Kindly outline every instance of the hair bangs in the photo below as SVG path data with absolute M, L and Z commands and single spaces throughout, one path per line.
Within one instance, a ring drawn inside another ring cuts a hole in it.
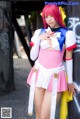
M 48 26 L 45 20 L 45 17 L 49 16 L 47 15 L 52 15 L 56 21 L 61 25 L 59 26 L 65 27 L 63 23 L 62 24 L 62 19 L 60 14 L 59 7 L 55 5 L 49 4 L 50 5 L 46 5 L 43 9 L 42 12 L 42 16 L 44 27 L 47 28 Z
M 44 14 L 44 17 L 46 17 L 50 15 L 54 16 L 52 10 L 50 9 L 46 9 L 48 10 L 45 10 L 43 14 Z

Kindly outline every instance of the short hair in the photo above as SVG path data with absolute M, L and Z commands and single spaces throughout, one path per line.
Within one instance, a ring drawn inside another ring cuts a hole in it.
M 42 17 L 44 28 L 47 28 L 48 26 L 45 20 L 45 16 L 52 15 L 57 22 L 58 22 L 61 27 L 66 27 L 64 23 L 63 22 L 60 11 L 58 6 L 54 4 L 48 4 L 46 5 L 45 5 L 42 11 Z

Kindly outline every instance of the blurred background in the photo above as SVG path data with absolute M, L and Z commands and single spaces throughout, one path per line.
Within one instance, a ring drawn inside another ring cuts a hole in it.
M 41 11 L 45 4 L 45 2 L 53 2 L 59 6 L 63 7 L 67 16 L 65 20 L 66 25 L 69 29 L 74 31 L 76 36 L 77 43 L 77 47 L 74 51 L 73 55 L 74 63 L 74 68 L 73 72 L 74 80 L 77 84 L 80 84 L 79 74 L 80 74 L 80 26 L 80 0 L 55 0 L 51 1 L 47 0 L 48 1 L 42 0 L 1 0 L 0 3 L 0 107 L 12 107 L 13 111 L 13 115 L 12 119 L 29 119 L 30 117 L 29 118 L 27 114 L 28 96 L 29 92 L 29 88 L 26 83 L 27 77 L 31 68 L 34 64 L 34 63 L 30 58 L 30 49 L 29 42 L 30 42 L 35 30 L 40 28 L 43 27 L 41 16 Z M 77 95 L 78 107 L 77 109 L 76 105 L 75 101 L 74 101 L 68 105 L 70 105 L 69 111 L 69 119 L 75 119 L 75 117 L 77 117 L 76 119 L 80 119 L 80 105 L 80 96 L 78 93 Z M 72 111 L 73 108 L 75 108 L 74 114 Z M 72 117 L 70 114 L 71 113 L 73 113 Z M 35 118 L 34 116 L 31 118 Z M 58 119 L 58 117 L 55 118 Z

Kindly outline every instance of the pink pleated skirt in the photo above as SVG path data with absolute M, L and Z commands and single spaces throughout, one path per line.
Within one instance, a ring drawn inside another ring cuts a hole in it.
M 36 72 L 36 77 L 35 81 L 36 87 L 40 87 L 49 90 L 47 91 L 52 91 L 53 87 L 53 83 L 54 77 L 53 79 L 54 75 L 54 72 L 53 72 L 48 75 L 46 74 L 48 73 L 44 73 L 43 75 L 43 71 L 42 73 L 40 68 L 38 68 Z M 64 70 L 63 70 L 59 72 L 58 73 L 58 79 L 57 92 L 62 92 L 67 90 L 67 85 L 66 74 Z M 27 80 L 27 84 L 31 85 L 31 79 L 32 79 L 35 67 L 36 66 L 32 67 L 32 68 L 28 76 Z

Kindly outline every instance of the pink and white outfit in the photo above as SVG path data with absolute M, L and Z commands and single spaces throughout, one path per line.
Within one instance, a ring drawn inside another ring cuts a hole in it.
M 68 30 L 66 34 L 65 45 L 64 43 L 63 48 L 61 52 L 60 49 L 59 43 L 57 39 L 58 38 L 60 37 L 60 32 L 56 32 L 54 33 L 54 37 L 51 38 L 52 43 L 51 47 L 49 44 L 46 40 L 40 41 L 38 38 L 39 34 L 41 29 L 39 29 L 35 31 L 34 35 L 31 40 L 34 44 L 34 45 L 31 50 L 30 55 L 30 56 L 33 61 L 35 60 L 35 64 L 32 68 L 27 79 L 27 83 L 30 85 L 31 85 L 29 101 L 29 108 L 28 112 L 31 113 L 32 113 L 33 107 L 32 108 L 34 98 L 34 94 L 35 86 L 37 87 L 41 87 L 49 91 L 52 91 L 52 97 L 51 108 L 51 112 L 50 119 L 54 119 L 55 113 L 56 102 L 56 98 L 57 92 L 67 91 L 67 84 L 65 68 L 63 64 L 63 57 L 65 49 L 70 50 L 74 48 L 75 48 L 76 40 L 75 36 L 73 32 L 73 31 Z M 31 102 L 30 96 L 31 97 L 33 97 Z M 58 74 L 58 76 L 53 76 L 56 74 Z M 49 29 L 49 28 L 45 30 L 48 31 Z M 48 49 L 48 48 L 52 48 L 53 49 Z

